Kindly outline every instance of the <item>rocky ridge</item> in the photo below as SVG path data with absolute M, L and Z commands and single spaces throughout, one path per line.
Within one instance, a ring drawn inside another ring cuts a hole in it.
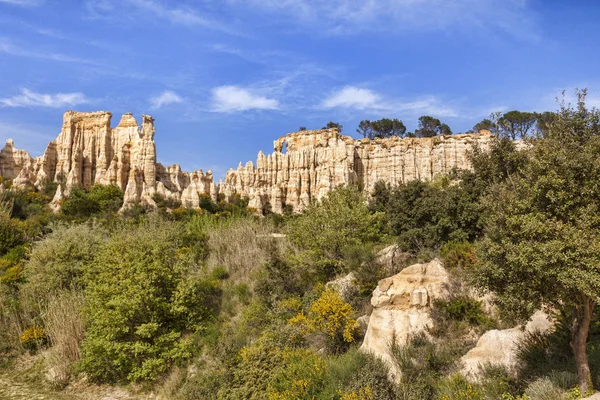
M 125 192 L 125 208 L 139 202 L 148 207 L 156 206 L 152 197 L 157 193 L 165 197 L 180 200 L 185 207 L 198 208 L 202 196 L 230 198 L 237 195 L 249 198 L 249 206 L 261 211 L 270 210 L 281 214 L 286 206 L 295 211 L 300 211 L 315 200 L 319 200 L 337 186 L 352 183 L 370 191 L 379 179 L 394 184 L 415 180 L 430 180 L 455 168 L 470 168 L 467 153 L 474 143 L 486 149 L 492 138 L 492 134 L 485 130 L 478 133 L 424 138 L 355 139 L 342 135 L 335 129 L 310 130 L 291 133 L 274 141 L 274 153 L 267 155 L 259 151 L 256 167 L 252 161 L 228 171 L 224 181 L 215 184 L 211 171 L 182 172 L 180 165 L 164 166 L 157 162 L 154 119 L 147 115 L 142 115 L 141 127 L 131 113 L 123 115 L 118 125 L 111 129 L 112 113 L 103 111 L 86 113 L 69 111 L 64 114 L 62 129 L 56 140 L 50 142 L 42 156 L 33 159 L 26 151 L 16 149 L 11 139 L 0 152 L 0 175 L 20 187 L 40 187 L 49 181 L 63 184 L 52 203 L 57 207 L 73 186 L 89 187 L 96 183 L 117 185 Z

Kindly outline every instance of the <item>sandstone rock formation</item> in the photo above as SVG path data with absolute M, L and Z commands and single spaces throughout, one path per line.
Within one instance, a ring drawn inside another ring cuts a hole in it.
M 469 169 L 467 153 L 474 143 L 486 149 L 493 136 L 488 130 L 479 133 L 427 138 L 399 138 L 354 140 L 350 137 L 339 134 L 335 128 L 314 131 L 302 131 L 290 134 L 274 141 L 274 153 L 267 156 L 260 152 L 255 166 L 251 161 L 244 165 L 240 164 L 236 170 L 229 170 L 220 189 L 228 196 L 237 193 L 250 199 L 250 206 L 261 210 L 267 207 L 278 214 L 286 205 L 298 212 L 315 200 L 319 200 L 335 187 L 342 184 L 355 183 L 370 192 L 377 181 L 382 180 L 394 184 L 415 180 L 431 180 L 437 175 L 449 173 L 453 168 Z
M 326 283 L 326 288 L 330 288 L 338 292 L 340 296 L 344 301 L 348 302 L 356 292 L 358 290 L 357 285 L 357 279 L 354 273 L 350 271 L 350 273 L 346 275 L 332 281 Z
M 481 367 L 489 364 L 494 365 L 500 365 L 506 367 L 509 371 L 514 373 L 517 366 L 517 350 L 519 342 L 529 333 L 537 331 L 542 332 L 546 332 L 550 329 L 552 325 L 545 313 L 538 311 L 533 315 L 531 319 L 526 325 L 504 330 L 491 330 L 482 335 L 477 343 L 476 347 L 472 349 L 465 355 L 461 359 L 463 366 L 461 373 L 465 376 L 472 379 L 477 379 L 481 373 Z
M 410 254 L 402 251 L 398 245 L 391 245 L 379 251 L 376 256 L 376 260 L 381 266 L 387 275 L 395 275 L 408 265 L 409 259 L 413 256 Z
M 70 111 L 64 114 L 62 129 L 56 140 L 51 142 L 42 156 L 33 159 L 24 151 L 15 149 L 11 139 L 0 153 L 0 174 L 6 179 L 11 179 L 17 187 L 35 186 L 40 188 L 47 180 L 62 184 L 52 202 L 52 208 L 57 210 L 63 197 L 67 196 L 72 186 L 82 186 L 88 188 L 94 184 L 115 184 L 125 192 L 125 208 L 138 202 L 148 206 L 154 206 L 153 197 L 156 193 L 179 200 L 189 207 L 198 207 L 200 194 L 217 195 L 210 170 L 206 175 L 200 170 L 190 174 L 182 172 L 179 165 L 164 167 L 157 162 L 154 138 L 155 131 L 153 118 L 143 114 L 141 127 L 131 114 L 124 114 L 116 128 L 111 128 L 112 113 L 106 112 L 82 113 Z
M 408 343 L 411 337 L 425 330 L 432 325 L 431 311 L 432 301 L 439 298 L 446 298 L 449 294 L 450 276 L 437 258 L 426 264 L 416 264 L 406 268 L 392 277 L 381 280 L 374 291 L 371 301 L 373 311 L 369 319 L 369 323 L 361 350 L 375 355 L 381 358 L 391 366 L 393 375 L 398 375 L 391 354 L 392 345 L 404 346 Z
M 412 138 L 366 139 L 358 140 L 342 135 L 335 129 L 295 132 L 274 141 L 274 153 L 267 156 L 259 151 L 256 167 L 251 161 L 228 171 L 224 181 L 216 185 L 211 171 L 183 172 L 179 165 L 163 166 L 157 162 L 154 122 L 153 117 L 142 115 L 141 127 L 131 114 L 124 114 L 116 128 L 111 128 L 112 113 L 102 111 L 87 113 L 69 111 L 64 114 L 62 129 L 56 140 L 51 142 L 42 156 L 33 159 L 26 151 L 16 149 L 11 139 L 0 152 L 0 175 L 20 187 L 43 186 L 46 181 L 58 182 L 64 186 L 60 196 L 67 196 L 72 187 L 78 185 L 89 187 L 96 183 L 117 185 L 125 192 L 125 208 L 138 202 L 150 207 L 154 206 L 153 196 L 157 193 L 165 197 L 181 201 L 185 207 L 199 207 L 202 196 L 230 198 L 235 195 L 249 198 L 249 206 L 261 211 L 281 212 L 287 206 L 298 212 L 314 201 L 322 198 L 338 185 L 357 184 L 369 191 L 379 179 L 394 184 L 417 179 L 429 180 L 454 168 L 470 168 L 467 153 L 474 143 L 485 149 L 493 136 L 488 132 L 418 139 Z M 54 205 L 59 206 L 59 198 Z

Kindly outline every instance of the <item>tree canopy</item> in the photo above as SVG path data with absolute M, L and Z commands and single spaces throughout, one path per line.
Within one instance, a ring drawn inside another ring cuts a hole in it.
M 327 123 L 322 129 L 334 129 L 332 128 L 338 129 L 338 131 L 340 134 L 343 130 L 343 126 L 340 124 L 336 122 L 331 121 Z
M 372 139 L 377 138 L 388 138 L 394 136 L 404 137 L 407 129 L 400 119 L 393 119 L 383 118 L 375 121 L 365 120 L 361 121 L 357 130 L 357 132 L 361 134 L 366 138 Z
M 416 137 L 431 137 L 439 135 L 452 135 L 452 130 L 447 124 L 443 123 L 438 119 L 431 116 L 424 115 L 419 118 L 419 128 L 415 132 Z
M 521 171 L 493 187 L 483 203 L 485 208 L 484 230 L 485 235 L 480 247 L 482 262 L 477 275 L 480 286 L 495 292 L 506 310 L 526 317 L 534 310 L 544 306 L 565 311 L 570 316 L 571 346 L 575 354 L 580 388 L 584 394 L 592 386 L 587 354 L 587 341 L 591 322 L 595 314 L 596 305 L 600 300 L 600 187 L 598 183 L 600 168 L 597 155 L 600 151 L 600 112 L 585 108 L 585 91 L 580 93 L 576 109 L 563 104 L 555 120 L 528 151 L 528 160 Z

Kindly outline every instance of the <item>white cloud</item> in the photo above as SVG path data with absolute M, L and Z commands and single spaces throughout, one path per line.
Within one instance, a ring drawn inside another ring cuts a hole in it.
M 67 106 L 74 106 L 80 104 L 87 103 L 88 101 L 84 94 L 79 92 L 73 93 L 65 93 L 47 94 L 37 93 L 25 88 L 21 90 L 21 94 L 8 98 L 0 98 L 0 105 L 6 107 L 38 107 L 61 108 Z
M 151 108 L 156 109 L 160 108 L 165 105 L 177 103 L 180 103 L 184 100 L 174 92 L 169 90 L 167 90 L 160 94 L 160 95 L 150 98 Z
M 340 107 L 347 108 L 352 108 L 360 110 L 381 108 L 379 96 L 369 89 L 365 89 L 352 86 L 347 86 L 342 89 L 334 93 L 323 101 L 322 107 L 327 109 Z
M 320 108 L 325 109 L 342 108 L 359 110 L 369 112 L 396 112 L 432 114 L 441 117 L 455 117 L 459 114 L 454 108 L 444 105 L 434 96 L 425 96 L 412 101 L 403 101 L 391 98 L 387 98 L 369 89 L 352 86 L 347 86 L 339 90 L 335 91 L 322 101 Z
M 261 95 L 255 94 L 246 89 L 235 86 L 220 86 L 212 90 L 212 110 L 218 112 L 226 112 L 243 111 L 255 109 L 260 110 L 274 110 L 279 108 L 279 102 L 275 99 L 268 98 Z
M 457 29 L 467 29 L 471 32 L 484 29 L 499 30 L 512 35 L 535 39 L 536 36 L 532 13 L 528 6 L 531 0 L 330 0 L 326 1 L 304 0 L 228 0 L 234 5 L 240 7 L 246 6 L 258 11 L 278 14 L 285 19 L 284 23 L 316 24 L 325 31 L 330 33 L 347 34 L 357 33 L 361 31 L 378 31 L 387 33 L 399 31 Z

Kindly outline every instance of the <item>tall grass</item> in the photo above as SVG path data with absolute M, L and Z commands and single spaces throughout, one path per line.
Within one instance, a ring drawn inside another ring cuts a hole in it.
M 236 281 L 248 281 L 252 272 L 267 262 L 269 251 L 273 244 L 281 250 L 289 246 L 287 239 L 283 237 L 273 237 L 272 235 L 275 231 L 274 227 L 267 221 L 251 217 L 244 217 L 217 220 L 213 219 L 206 223 L 206 232 L 209 237 L 208 243 L 210 254 L 207 263 L 210 268 L 225 267 Z
M 45 354 L 45 359 L 48 372 L 47 377 L 53 385 L 61 387 L 68 385 L 74 371 L 74 365 L 80 358 L 80 344 L 84 336 L 84 326 L 81 312 L 84 301 L 83 293 L 74 291 L 62 291 L 49 299 L 47 307 L 42 316 L 46 332 L 50 340 L 51 347 Z

